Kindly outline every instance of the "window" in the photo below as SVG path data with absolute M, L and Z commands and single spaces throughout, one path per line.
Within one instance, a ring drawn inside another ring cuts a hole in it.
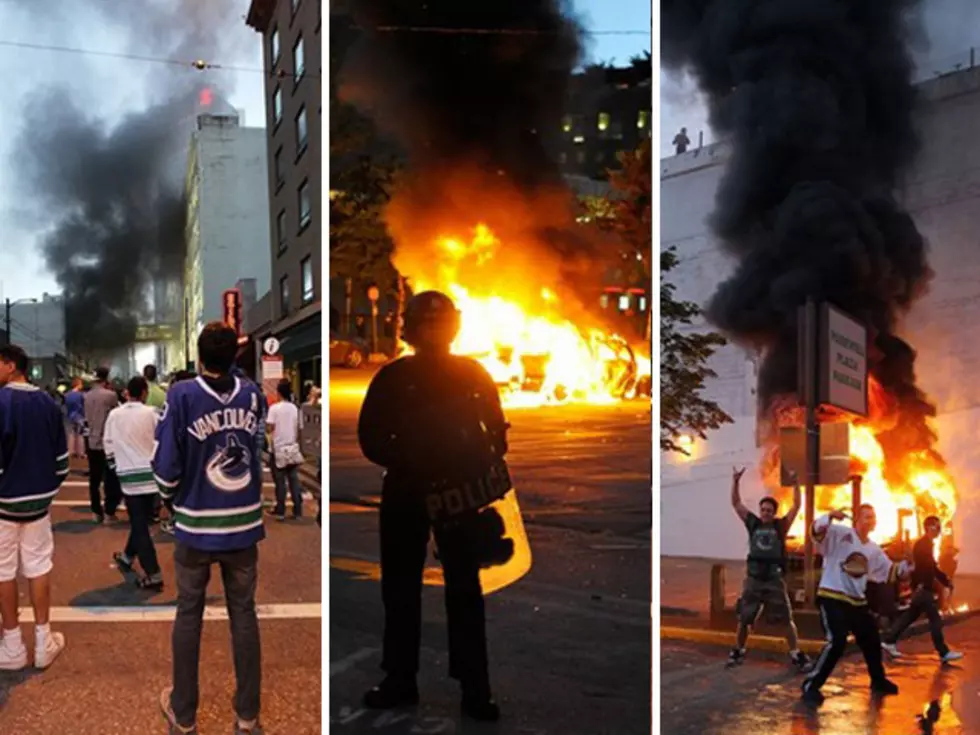
M 642 129 L 647 127 L 649 119 L 649 112 L 645 110 L 639 110 L 637 118 L 637 128 Z
M 300 36 L 293 48 L 294 81 L 298 83 L 304 74 L 305 70 L 305 64 L 304 45 L 302 36 Z
M 314 281 L 311 257 L 308 256 L 301 261 L 301 276 L 302 290 L 301 301 L 304 306 L 313 302 L 314 298 Z
M 607 293 L 602 293 L 599 298 L 600 308 L 604 309 L 608 308 L 609 302 L 609 297 Z
M 618 307 L 620 312 L 629 310 L 630 306 L 630 296 L 626 294 L 621 294 L 618 299 Z
M 276 223 L 277 249 L 280 254 L 285 251 L 287 246 L 286 241 L 286 214 L 285 210 L 281 210 L 277 216 Z
M 281 87 L 277 86 L 273 95 L 273 127 L 278 126 L 282 119 L 283 111 L 283 100 Z
M 570 133 L 573 128 L 573 122 L 571 116 L 566 115 L 562 121 L 562 131 L 566 133 Z
M 280 58 L 280 41 L 278 28 L 274 28 L 271 33 L 269 42 L 270 44 L 270 51 L 271 65 L 274 67 L 278 62 Z
M 296 145 L 297 149 L 296 154 L 297 159 L 305 152 L 308 142 L 308 136 L 307 115 L 305 105 L 300 110 L 295 119 Z
M 597 125 L 598 131 L 605 131 L 609 128 L 610 124 L 610 117 L 609 113 L 602 112 L 598 114 Z
M 645 312 L 646 310 L 646 297 L 644 296 L 640 296 L 639 299 L 639 311 L 641 312 Z
M 310 224 L 312 218 L 311 207 L 311 199 L 308 180 L 304 180 L 299 187 L 298 192 L 299 218 L 299 226 L 300 232 Z
M 283 184 L 285 179 L 284 169 L 282 163 L 282 147 L 279 147 L 276 151 L 274 157 L 274 170 L 276 186 L 277 191 Z
M 283 276 L 280 280 L 279 288 L 280 302 L 280 307 L 281 315 L 284 316 L 289 313 L 290 305 L 290 296 L 287 276 Z

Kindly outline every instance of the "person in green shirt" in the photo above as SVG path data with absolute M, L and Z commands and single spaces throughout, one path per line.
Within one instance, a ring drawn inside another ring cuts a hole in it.
M 144 367 L 143 371 L 143 375 L 149 386 L 146 404 L 160 412 L 162 411 L 166 402 L 166 391 L 157 383 L 158 374 L 156 366 L 151 364 Z

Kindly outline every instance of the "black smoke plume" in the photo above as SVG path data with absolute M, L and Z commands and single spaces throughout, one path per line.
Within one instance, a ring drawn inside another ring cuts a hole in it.
M 25 203 L 37 213 L 41 246 L 46 264 L 62 288 L 66 302 L 66 335 L 70 351 L 92 357 L 104 357 L 133 344 L 138 321 L 153 317 L 151 295 L 154 282 L 180 283 L 185 255 L 183 181 L 186 170 L 189 138 L 201 88 L 218 87 L 227 94 L 232 84 L 230 76 L 196 72 L 190 64 L 196 60 L 229 64 L 243 49 L 230 45 L 222 28 L 243 23 L 239 3 L 153 0 L 138 4 L 105 2 L 101 0 L 51 0 L 42 6 L 25 0 L 20 10 L 40 12 L 48 29 L 72 38 L 72 24 L 83 17 L 101 22 L 104 32 L 126 38 L 127 51 L 146 57 L 187 61 L 183 64 L 119 61 L 119 75 L 143 80 L 150 101 L 137 103 L 112 125 L 100 117 L 100 109 L 78 92 L 43 86 L 24 102 L 22 126 L 12 149 L 11 162 L 22 176 Z M 95 99 L 106 79 L 91 80 L 90 93 Z M 84 90 L 89 80 L 81 76 L 77 88 Z M 71 63 L 71 57 L 61 56 L 56 61 Z
M 396 245 L 395 264 L 404 275 L 422 281 L 437 270 L 440 254 L 433 244 L 442 235 L 470 232 L 476 223 L 486 223 L 503 244 L 490 261 L 482 261 L 460 279 L 486 290 L 531 304 L 544 284 L 538 278 L 532 295 L 527 274 L 548 274 L 569 298 L 589 292 L 588 304 L 594 300 L 598 243 L 585 239 L 572 211 L 573 196 L 561 178 L 560 168 L 546 149 L 547 131 L 558 129 L 567 101 L 570 79 L 583 54 L 581 26 L 564 0 L 431 0 L 425 3 L 396 0 L 361 0 L 351 4 L 351 14 L 361 34 L 345 58 L 340 74 L 340 96 L 371 117 L 381 133 L 395 140 L 406 157 L 406 168 L 385 218 Z M 574 308 L 575 297 L 562 305 Z
M 737 342 L 763 350 L 758 393 L 764 409 L 776 396 L 796 391 L 797 308 L 809 298 L 832 303 L 866 323 L 876 337 L 879 361 L 871 369 L 893 401 L 896 427 L 879 438 L 891 460 L 910 450 L 931 450 L 936 438 L 926 423 L 936 410 L 915 383 L 915 351 L 896 334 L 900 319 L 924 291 L 931 277 L 926 243 L 896 195 L 920 145 L 913 124 L 914 91 L 909 43 L 917 29 L 917 0 L 669 0 L 663 4 L 663 63 L 691 70 L 708 100 L 711 125 L 731 146 L 731 154 L 710 221 L 724 248 L 739 261 L 734 275 L 719 287 L 707 309 L 710 320 Z

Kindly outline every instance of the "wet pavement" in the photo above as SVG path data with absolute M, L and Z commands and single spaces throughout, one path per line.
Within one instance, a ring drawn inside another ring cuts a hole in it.
M 73 473 L 58 497 L 52 514 L 55 531 L 55 566 L 52 575 L 52 628 L 66 634 L 67 649 L 48 671 L 0 672 L 0 733 L 148 734 L 167 731 L 158 709 L 160 690 L 169 685 L 171 612 L 175 599 L 172 538 L 154 531 L 166 587 L 158 594 L 138 591 L 112 564 L 112 552 L 121 550 L 126 540 L 126 514 L 120 511 L 121 524 L 96 527 L 90 520 L 86 479 Z M 320 532 L 311 517 L 293 523 L 266 522 L 268 538 L 260 545 L 258 602 L 263 659 L 262 718 L 268 734 L 321 733 L 321 621 Z M 220 577 L 215 569 L 208 593 L 208 608 L 202 644 L 199 725 L 202 733 L 229 732 L 232 726 L 233 667 Z M 30 651 L 33 637 L 26 585 L 21 588 L 22 629 Z M 273 497 L 272 483 L 266 483 L 265 495 Z M 307 505 L 315 513 L 315 503 Z
M 377 497 L 380 473 L 358 455 L 355 434 L 358 397 L 353 378 L 332 383 L 331 423 L 330 590 L 330 712 L 332 733 L 460 733 L 644 735 L 650 732 L 650 411 L 642 404 L 600 407 L 575 407 L 511 410 L 511 464 L 533 554 L 533 567 L 524 579 L 487 597 L 488 635 L 493 686 L 504 716 L 496 725 L 478 725 L 460 719 L 457 685 L 447 678 L 445 617 L 438 575 L 429 575 L 423 599 L 423 638 L 420 679 L 422 704 L 416 709 L 386 713 L 367 712 L 360 707 L 361 694 L 380 679 L 380 641 L 383 619 L 378 580 Z
M 944 735 L 970 735 L 980 732 L 980 619 L 975 618 L 947 628 L 946 637 L 950 646 L 965 653 L 967 657 L 953 665 L 941 665 L 926 634 L 899 643 L 906 657 L 886 664 L 887 675 L 900 687 L 899 695 L 880 698 L 870 696 L 865 665 L 859 653 L 850 655 L 841 662 L 823 690 L 827 700 L 820 708 L 805 707 L 799 700 L 801 675 L 792 672 L 782 656 L 753 654 L 749 643 L 749 657 L 744 665 L 733 670 L 725 670 L 725 649 L 700 647 L 668 641 L 662 641 L 661 678 L 661 733 L 673 735 L 717 735 L 735 733 L 763 733 L 774 735 L 910 735 L 929 732 Z

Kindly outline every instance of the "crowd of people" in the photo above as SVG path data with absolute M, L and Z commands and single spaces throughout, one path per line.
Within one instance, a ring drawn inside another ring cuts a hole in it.
M 122 571 L 134 573 L 138 588 L 159 592 L 165 584 L 150 528 L 156 523 L 175 537 L 174 565 L 177 606 L 172 638 L 173 684 L 161 694 L 160 704 L 172 733 L 195 733 L 201 627 L 211 566 L 220 566 L 231 627 L 237 685 L 235 699 L 236 733 L 259 735 L 260 645 L 255 603 L 259 541 L 264 538 L 263 455 L 268 450 L 268 465 L 276 485 L 276 505 L 267 513 L 285 522 L 287 487 L 294 519 L 303 516 L 303 499 L 297 469 L 305 460 L 299 445 L 301 418 L 288 381 L 281 381 L 275 397 L 269 397 L 236 366 L 237 334 L 220 321 L 205 326 L 198 339 L 200 373 L 178 372 L 163 386 L 152 364 L 125 383 L 111 380 L 109 368 L 98 368 L 89 387 L 76 377 L 69 388 L 43 390 L 29 383 L 29 359 L 15 344 L 0 348 L 0 621 L 0 671 L 25 669 L 29 658 L 19 627 L 17 577 L 27 578 L 35 620 L 34 666 L 44 670 L 66 648 L 65 636 L 50 629 L 50 573 L 53 567 L 54 538 L 49 507 L 69 473 L 71 460 L 86 457 L 92 518 L 96 524 L 117 523 L 119 508 L 126 507 L 130 531 L 125 546 L 112 557 Z

